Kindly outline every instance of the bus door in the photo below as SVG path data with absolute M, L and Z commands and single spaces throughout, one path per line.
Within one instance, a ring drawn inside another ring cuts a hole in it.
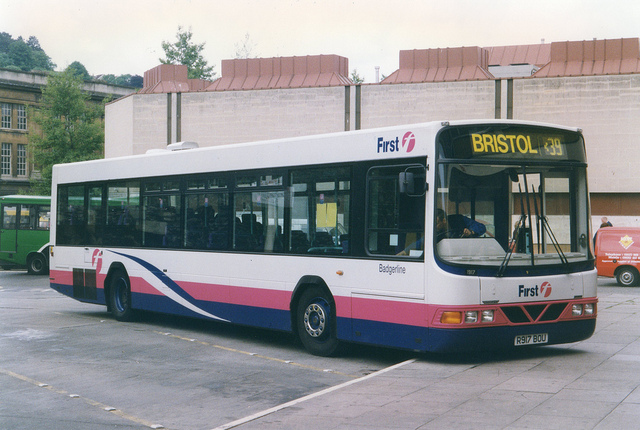
M 2 206 L 2 227 L 0 231 L 0 252 L 7 253 L 15 253 L 17 250 L 17 232 L 18 204 L 8 204 Z
M 425 286 L 424 275 L 426 178 L 425 159 L 409 164 L 374 165 L 367 172 L 365 236 L 366 252 L 370 258 L 358 273 L 360 280 L 352 292 L 352 338 L 357 341 L 376 344 L 383 344 L 406 348 L 422 349 L 427 343 L 427 333 L 424 327 L 425 316 L 424 311 Z

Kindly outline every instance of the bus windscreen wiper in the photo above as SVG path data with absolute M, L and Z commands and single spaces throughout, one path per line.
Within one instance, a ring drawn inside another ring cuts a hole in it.
M 538 196 L 541 200 L 541 207 L 542 205 L 542 199 L 541 192 L 535 193 L 535 188 L 532 184 L 532 191 L 534 196 L 534 200 L 536 208 L 536 214 L 539 223 L 542 227 L 543 233 L 547 233 L 563 265 L 568 265 L 568 260 L 565 255 L 561 248 L 559 243 L 552 230 L 549 224 L 547 217 L 542 213 L 538 213 L 538 207 L 537 202 Z M 540 235 L 538 239 L 540 242 Z
M 518 183 L 520 197 L 521 215 L 514 232 L 506 253 L 499 269 L 496 276 L 500 277 L 503 276 L 507 266 L 514 251 L 520 231 L 523 227 L 526 222 L 527 215 L 524 210 L 524 206 L 522 196 L 522 187 Z

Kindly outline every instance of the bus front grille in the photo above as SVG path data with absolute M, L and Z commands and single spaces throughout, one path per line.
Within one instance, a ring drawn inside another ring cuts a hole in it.
M 539 322 L 549 322 L 557 320 L 562 314 L 568 305 L 567 301 L 562 303 L 542 304 L 516 305 L 514 306 L 502 306 L 501 309 L 504 314 L 511 323 L 516 324 Z

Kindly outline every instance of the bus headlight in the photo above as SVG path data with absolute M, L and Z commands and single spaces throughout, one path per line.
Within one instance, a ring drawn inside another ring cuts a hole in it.
M 477 323 L 478 321 L 478 312 L 476 311 L 466 311 L 465 314 L 465 323 Z
M 595 306 L 593 303 L 589 303 L 584 305 L 584 315 L 594 315 L 595 311 Z
M 489 323 L 494 321 L 494 310 L 483 310 L 482 313 L 481 322 L 485 323 Z
M 583 313 L 583 305 L 581 304 L 573 304 L 572 307 L 572 316 L 577 317 L 582 315 Z

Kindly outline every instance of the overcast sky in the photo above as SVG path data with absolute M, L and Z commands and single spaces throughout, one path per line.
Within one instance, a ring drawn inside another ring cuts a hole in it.
M 157 65 L 164 53 L 160 44 L 164 41 L 175 42 L 178 26 L 192 30 L 194 43 L 206 43 L 203 55 L 220 77 L 220 60 L 233 58 L 245 35 L 249 34 L 254 56 L 271 57 L 334 54 L 348 58 L 350 70 L 356 69 L 369 82 L 375 81 L 375 66 L 380 66 L 382 74 L 387 75 L 398 69 L 399 50 L 472 46 L 496 46 L 572 40 L 610 39 L 640 37 L 640 0 L 540 0 L 529 2 L 513 0 L 192 0 L 0 0 L 0 32 L 7 32 L 15 38 L 35 36 L 60 71 L 74 61 L 80 61 L 91 74 L 142 74 Z

